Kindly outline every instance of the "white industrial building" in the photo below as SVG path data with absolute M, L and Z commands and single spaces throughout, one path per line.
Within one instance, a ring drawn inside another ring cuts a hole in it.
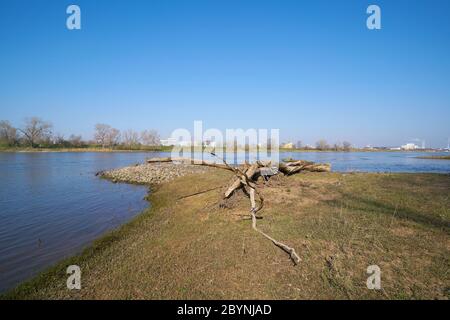
M 419 146 L 415 145 L 417 144 L 412 143 L 408 143 L 406 144 L 401 146 L 401 149 L 404 150 L 412 150 L 419 149 Z

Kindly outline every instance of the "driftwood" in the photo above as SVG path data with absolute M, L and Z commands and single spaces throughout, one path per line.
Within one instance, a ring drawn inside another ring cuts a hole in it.
M 301 260 L 294 248 L 292 248 L 276 240 L 257 228 L 257 218 L 255 213 L 252 209 L 251 211 L 252 223 L 252 228 L 257 232 L 261 234 L 268 239 L 275 245 L 277 246 L 289 254 L 291 260 L 293 261 L 294 265 L 295 265 L 299 264 Z M 250 192 L 250 196 L 252 208 L 256 206 L 254 198 L 255 189 L 251 189 Z
M 279 166 L 279 170 L 283 173 L 287 175 L 291 175 L 297 173 L 301 171 L 320 172 L 330 172 L 332 167 L 328 164 L 317 164 L 312 162 L 301 160 L 298 161 L 296 161 L 285 163 L 280 163 Z
M 251 190 L 248 191 L 251 203 L 251 209 L 250 211 L 252 219 L 252 228 L 257 232 L 261 234 L 290 255 L 291 260 L 293 261 L 294 265 L 297 265 L 301 260 L 297 254 L 294 249 L 276 240 L 257 228 L 256 220 L 257 221 L 256 213 L 261 210 L 264 204 L 264 199 L 257 189 L 255 184 L 252 180 L 252 178 L 261 164 L 263 163 L 256 163 L 251 166 L 245 173 L 238 169 L 234 169 L 226 163 L 225 159 L 222 159 L 225 165 L 233 169 L 243 184 Z M 259 196 L 260 204 L 257 208 L 255 198 L 255 194 Z M 215 156 L 214 152 L 211 154 Z
M 213 162 L 195 159 L 185 158 L 176 158 L 164 157 L 162 158 L 151 158 L 146 160 L 147 163 L 155 163 L 174 162 L 178 162 L 186 164 L 197 165 L 208 166 L 223 169 L 230 170 L 228 167 L 223 164 L 217 164 Z
M 289 159 L 287 163 L 278 163 L 278 170 L 287 175 L 291 175 L 297 173 L 301 171 L 318 172 L 330 172 L 331 168 L 329 164 L 317 164 L 313 162 L 302 160 L 295 160 Z M 146 162 L 149 163 L 178 162 L 186 164 L 198 165 L 207 166 L 234 171 L 231 166 L 223 164 L 218 164 L 214 162 L 196 159 L 184 158 L 178 158 L 164 157 L 162 158 L 155 158 L 147 159 Z M 259 174 L 259 168 L 264 168 L 270 166 L 270 162 L 258 161 L 250 166 L 246 163 L 244 163 L 242 171 L 252 170 L 248 175 L 251 180 L 255 175 Z M 257 166 L 255 169 L 254 165 L 256 164 Z M 236 180 L 234 183 L 238 184 Z
M 225 160 L 220 158 L 215 153 L 210 154 L 220 159 L 224 164 L 218 164 L 213 162 L 195 159 L 183 158 L 156 158 L 148 159 L 146 163 L 179 162 L 187 164 L 208 166 L 232 171 L 236 176 L 232 183 L 224 193 L 224 198 L 228 198 L 232 196 L 236 190 L 241 189 L 247 194 L 250 199 L 251 208 L 250 212 L 252 221 L 252 228 L 288 254 L 296 266 L 301 260 L 295 250 L 287 245 L 276 240 L 257 228 L 257 218 L 256 214 L 264 207 L 264 199 L 257 187 L 256 181 L 261 174 L 267 178 L 267 175 L 275 175 L 280 173 L 289 176 L 303 171 L 316 172 L 328 172 L 332 169 L 329 164 L 317 164 L 313 162 L 302 160 L 286 159 L 286 161 L 272 167 L 271 163 L 266 161 L 257 161 L 251 165 L 245 162 L 242 166 L 231 166 Z M 214 190 L 220 187 L 209 189 L 178 198 L 182 199 Z M 257 204 L 256 197 L 257 195 L 259 204 Z
M 176 161 L 171 159 L 173 158 L 169 157 L 164 157 L 162 158 L 155 158 L 147 159 L 146 162 L 149 163 L 156 163 L 165 162 L 169 162 Z
M 237 177 L 233 183 L 227 190 L 225 193 L 225 198 L 229 198 L 233 193 L 233 192 L 241 187 L 247 183 L 244 182 L 246 182 L 242 175 Z M 242 174 L 250 180 L 254 180 L 253 178 L 258 172 L 259 167 L 257 163 L 253 164 L 249 168 L 242 171 Z

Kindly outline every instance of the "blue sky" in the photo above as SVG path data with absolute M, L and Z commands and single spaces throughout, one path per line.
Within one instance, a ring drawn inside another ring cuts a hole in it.
M 107 123 L 122 130 L 155 128 L 165 137 L 175 128 L 192 129 L 194 120 L 203 120 L 205 128 L 279 128 L 282 140 L 300 140 L 312 144 L 322 137 L 332 142 L 347 140 L 357 145 L 400 145 L 415 138 L 426 139 L 427 145 L 437 147 L 446 146 L 450 131 L 450 1 L 377 1 L 285 1 L 244 0 L 140 1 L 63 0 L 39 1 L 1 0 L 0 5 L 0 119 L 7 119 L 19 127 L 25 117 L 36 115 L 52 122 L 56 132 L 65 134 L 78 133 L 89 139 L 97 122 Z M 382 29 L 374 31 L 366 29 L 366 8 L 371 4 L 380 5 L 382 13 Z M 82 30 L 69 31 L 66 27 L 66 7 L 74 3 L 81 7 Z

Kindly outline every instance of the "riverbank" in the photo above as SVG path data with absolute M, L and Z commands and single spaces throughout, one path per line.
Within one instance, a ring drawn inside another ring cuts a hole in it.
M 0 148 L 0 152 L 5 153 L 54 153 L 63 152 L 80 153 L 87 152 L 110 153 L 125 153 L 129 152 L 134 153 L 159 152 L 170 152 L 172 149 L 172 147 L 166 147 L 163 146 L 159 147 L 151 147 L 139 149 L 130 149 L 108 148 L 95 148 L 91 147 L 83 148 Z
M 221 202 L 222 195 L 233 175 L 226 171 L 213 169 L 206 174 L 189 174 L 159 185 L 148 197 L 151 207 L 128 223 L 98 240 L 80 255 L 65 260 L 1 298 L 34 299 L 315 299 L 450 299 L 448 266 L 450 262 L 450 200 L 447 193 L 450 188 L 450 176 L 441 174 L 306 173 L 288 177 L 276 177 L 260 188 L 266 200 L 258 224 L 259 228 L 295 248 L 303 262 L 294 267 L 285 253 L 251 229 L 251 222 L 245 218 L 248 214 L 248 200 L 241 195 L 223 206 Z M 368 290 L 366 286 L 366 268 L 374 263 L 382 269 L 382 291 Z M 67 265 L 79 265 L 82 271 L 82 290 L 69 291 L 66 287 Z M 221 186 L 222 188 L 188 197 L 194 193 Z
M 425 156 L 419 157 L 417 158 L 424 159 L 428 159 L 445 160 L 450 160 L 450 155 L 446 156 Z

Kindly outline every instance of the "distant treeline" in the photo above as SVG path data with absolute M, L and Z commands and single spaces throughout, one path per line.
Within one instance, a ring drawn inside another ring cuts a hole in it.
M 287 143 L 281 144 L 281 148 L 284 149 L 311 150 L 330 151 L 351 151 L 352 149 L 352 145 L 350 142 L 346 141 L 342 142 L 343 143 L 337 142 L 333 144 L 329 144 L 326 140 L 322 139 L 318 141 L 317 141 L 315 145 L 315 146 L 308 145 L 304 145 L 301 141 L 296 141 L 298 142 L 294 144 L 292 143 Z
M 92 140 L 83 140 L 81 135 L 75 135 L 73 134 L 66 138 L 63 134 L 53 133 L 53 124 L 37 117 L 25 118 L 23 126 L 17 128 L 11 125 L 10 121 L 0 120 L 0 146 L 12 148 L 17 147 L 40 148 L 108 148 L 134 150 L 145 149 L 153 149 L 160 146 L 160 138 L 158 132 L 152 129 L 139 132 L 133 130 L 121 131 L 106 124 L 96 124 L 94 135 Z
M 99 123 L 95 125 L 93 138 L 90 140 L 83 140 L 81 135 L 75 135 L 73 134 L 66 138 L 64 135 L 53 132 L 53 125 L 49 122 L 37 117 L 31 117 L 24 120 L 23 126 L 15 128 L 9 121 L 4 120 L 0 120 L 0 147 L 5 148 L 87 148 L 117 149 L 120 150 L 154 150 L 161 147 L 161 141 L 158 133 L 155 129 L 146 130 L 139 132 L 132 130 L 121 131 L 106 124 Z M 302 142 L 281 144 L 281 149 L 286 149 L 332 151 L 351 151 L 352 145 L 348 142 L 329 144 L 323 139 L 317 142 L 315 146 L 303 145 Z M 250 147 L 246 145 L 243 149 L 249 149 Z M 269 140 L 267 146 L 272 145 Z

